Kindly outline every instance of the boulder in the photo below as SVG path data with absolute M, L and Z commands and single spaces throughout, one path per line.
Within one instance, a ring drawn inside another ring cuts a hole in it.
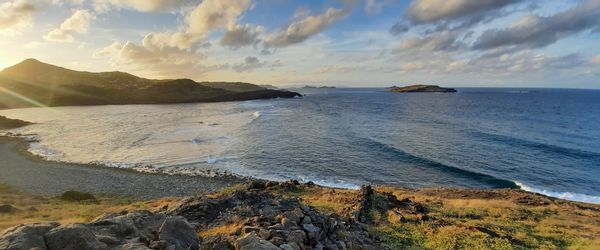
M 82 249 L 97 250 L 109 249 L 105 243 L 100 242 L 95 236 L 93 232 L 82 224 L 72 224 L 74 225 L 69 225 L 57 227 L 49 231 L 45 236 L 46 245 L 48 250 L 78 250 Z
M 59 223 L 34 223 L 32 224 L 25 224 L 12 227 L 4 231 L 0 236 L 0 249 L 7 250 L 36 249 L 47 249 L 46 244 L 44 239 L 44 235 L 53 228 L 58 227 Z
M 182 217 L 167 217 L 163 223 L 159 230 L 159 239 L 166 241 L 169 245 L 174 246 L 177 250 L 181 249 L 184 250 L 198 250 L 200 242 L 197 234 L 193 227 Z
M 3 204 L 5 205 L 0 205 L 0 214 L 4 214 L 13 213 L 19 212 L 20 210 L 9 204 Z
M 235 249 L 238 250 L 280 250 L 280 248 L 274 245 L 270 242 L 265 240 L 261 240 L 256 234 L 255 232 L 252 232 L 236 240 L 235 245 Z

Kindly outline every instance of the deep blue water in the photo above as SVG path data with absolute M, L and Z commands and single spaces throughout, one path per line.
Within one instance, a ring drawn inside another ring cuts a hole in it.
M 460 88 L 458 93 L 390 93 L 380 89 L 299 89 L 306 97 L 289 100 L 251 102 L 247 104 L 260 108 L 262 115 L 243 130 L 240 136 L 243 141 L 229 150 L 238 156 L 237 162 L 253 175 L 277 179 L 293 178 L 338 186 L 349 186 L 367 183 L 414 187 L 449 186 L 484 188 L 493 187 L 513 187 L 517 182 L 527 189 L 561 197 L 598 202 L 600 195 L 600 90 L 536 89 L 496 89 Z

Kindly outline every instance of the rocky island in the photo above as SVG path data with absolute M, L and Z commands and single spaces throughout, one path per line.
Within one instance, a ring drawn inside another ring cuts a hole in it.
M 450 88 L 446 88 L 435 85 L 428 85 L 420 84 L 418 85 L 411 85 L 402 87 L 394 86 L 387 90 L 391 92 L 406 93 L 410 92 L 411 93 L 415 92 L 420 93 L 431 93 L 435 92 L 440 93 L 452 93 L 457 92 L 456 89 Z
M 0 108 L 15 108 L 49 106 L 102 105 L 135 104 L 162 104 L 204 102 L 234 101 L 275 98 L 290 98 L 301 95 L 297 93 L 281 90 L 268 89 L 252 84 L 240 82 L 197 82 L 190 79 L 165 79 L 161 80 L 141 78 L 124 72 L 107 72 L 97 73 L 76 71 L 44 63 L 34 59 L 27 59 L 20 63 L 0 71 Z

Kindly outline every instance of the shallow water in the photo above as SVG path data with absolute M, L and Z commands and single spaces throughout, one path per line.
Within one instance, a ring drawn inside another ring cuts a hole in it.
M 600 203 L 600 91 L 537 89 L 461 89 L 455 94 L 388 93 L 380 89 L 303 89 L 304 98 L 204 104 L 67 107 L 47 109 L 0 110 L 0 114 L 38 123 L 13 132 L 28 136 L 33 142 L 30 151 L 52 160 L 83 163 L 101 163 L 111 166 L 171 174 L 195 174 L 210 175 L 216 172 L 226 172 L 274 180 L 295 179 L 331 186 L 353 188 L 368 182 L 411 187 L 444 186 L 471 187 L 511 187 L 517 183 L 525 189 L 567 199 Z

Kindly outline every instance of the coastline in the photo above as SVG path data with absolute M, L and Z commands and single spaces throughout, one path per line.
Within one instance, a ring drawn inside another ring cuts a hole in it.
M 27 151 L 27 142 L 19 138 L 0 136 L 0 183 L 5 183 L 17 187 L 22 190 L 37 195 L 59 195 L 65 191 L 72 190 L 115 196 L 131 197 L 141 199 L 149 199 L 165 197 L 183 197 L 216 192 L 233 185 L 246 182 L 246 179 L 233 176 L 218 176 L 214 177 L 171 175 L 144 173 L 130 170 L 98 166 L 47 161 L 37 156 L 33 155 Z

